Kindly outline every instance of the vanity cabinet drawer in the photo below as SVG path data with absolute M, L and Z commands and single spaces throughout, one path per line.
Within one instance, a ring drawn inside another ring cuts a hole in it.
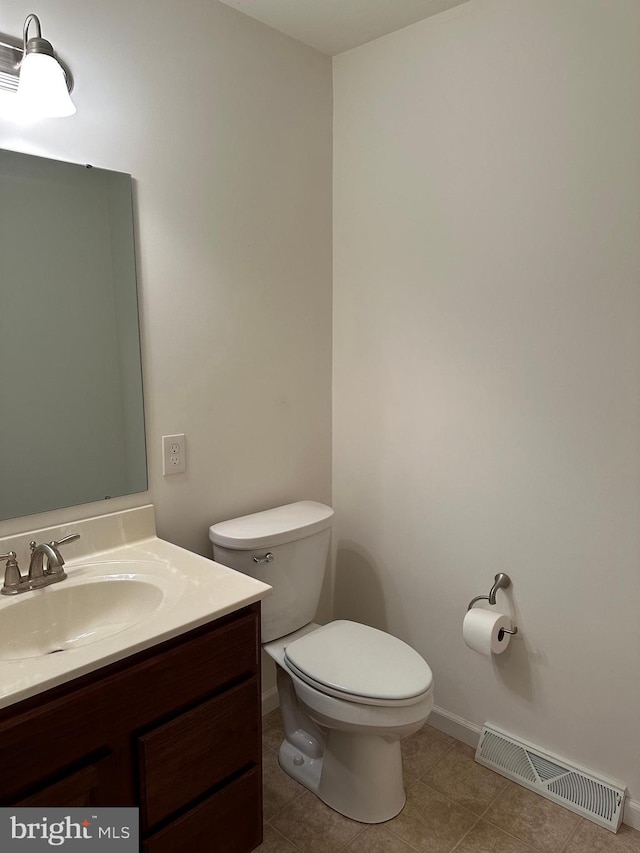
M 227 853 L 245 853 L 258 847 L 262 840 L 262 818 L 260 768 L 254 769 L 202 802 L 145 842 L 142 847 L 143 853 L 193 853 L 197 851 L 223 851 Z
M 129 709 L 133 704 L 138 720 L 145 716 L 149 719 L 150 709 L 155 709 L 164 715 L 168 715 L 226 685 L 256 675 L 259 670 L 259 644 L 257 638 L 257 626 L 255 616 L 251 614 L 217 628 L 169 650 L 160 657 L 152 657 L 137 667 L 134 673 L 114 676 L 114 685 L 125 699 L 126 706 L 122 711 L 129 716 Z M 144 691 L 139 690 L 141 682 L 145 684 Z
M 16 804 L 20 807 L 85 807 L 98 805 L 101 795 L 105 794 L 104 768 L 109 766 L 109 757 L 90 764 L 75 772 L 69 773 L 58 781 L 38 790 Z
M 141 788 L 140 795 L 142 827 L 153 826 L 237 772 L 260 764 L 259 695 L 258 682 L 255 678 L 203 703 L 165 724 L 140 737 L 138 743 Z

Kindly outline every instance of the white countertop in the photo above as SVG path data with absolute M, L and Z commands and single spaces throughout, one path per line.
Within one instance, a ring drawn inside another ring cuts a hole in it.
M 113 634 L 83 645 L 66 648 L 63 653 L 0 661 L 0 707 L 5 707 L 153 646 L 262 599 L 271 592 L 271 587 L 255 579 L 151 535 L 138 538 L 141 533 L 155 533 L 152 506 L 96 518 L 92 528 L 91 519 L 56 528 L 0 539 L 0 549 L 13 545 L 21 558 L 19 549 L 31 537 L 40 542 L 58 538 L 70 532 L 81 531 L 83 540 L 69 545 L 64 553 L 69 555 L 64 567 L 69 578 L 50 587 L 13 596 L 0 596 L 0 623 L 4 612 L 33 596 L 47 596 L 64 587 L 70 588 L 89 583 L 106 582 L 103 577 L 111 575 L 138 577 L 155 582 L 163 591 L 162 604 L 140 621 Z M 116 547 L 94 551 L 95 544 L 104 545 L 115 537 L 104 534 L 112 527 L 118 531 Z M 14 636 L 12 642 L 19 654 L 21 638 Z

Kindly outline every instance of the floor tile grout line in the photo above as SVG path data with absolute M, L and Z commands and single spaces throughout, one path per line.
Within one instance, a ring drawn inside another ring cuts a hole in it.
M 456 844 L 454 848 L 449 852 L 452 853 L 477 824 L 482 819 L 493 828 L 505 833 L 506 835 L 524 845 L 529 849 L 533 851 L 540 851 L 540 848 L 506 830 L 501 826 L 486 817 L 487 814 L 507 789 L 509 785 L 509 780 L 503 777 L 505 783 L 495 796 L 483 811 L 478 816 L 478 820 L 474 824 Z M 465 809 L 466 807 L 448 797 L 440 791 L 427 783 L 424 779 L 451 750 L 448 750 L 417 780 L 449 799 L 455 804 Z M 577 830 L 579 823 L 577 823 L 560 849 L 557 853 L 563 853 L 569 842 Z M 492 771 L 497 777 L 502 775 Z M 451 747 L 455 749 L 455 742 Z
M 484 819 L 486 815 L 495 804 L 498 800 L 505 792 L 508 786 L 509 781 L 505 779 L 502 787 L 480 815 L 480 817 Z
M 522 845 L 533 853 L 544 853 L 541 849 L 518 837 L 499 826 L 486 819 L 485 815 L 495 801 L 496 797 L 490 806 L 480 815 L 475 823 L 452 849 L 449 853 L 453 853 L 458 846 L 482 820 L 492 828 L 496 829 Z
M 448 795 L 440 791 L 436 788 L 419 778 L 417 781 L 439 796 L 443 798 L 453 805 L 464 810 L 475 818 L 479 818 L 483 815 L 480 815 L 458 802 L 457 802 Z
M 451 740 L 452 736 L 448 736 L 440 732 L 432 727 L 431 726 L 428 730 L 434 737 L 443 742 L 451 745 L 455 745 L 457 743 L 463 743 L 454 738 Z M 407 739 L 410 740 L 410 738 Z
M 365 823 L 359 830 L 344 846 L 339 848 L 335 853 L 343 853 L 348 850 L 349 845 L 353 843 L 365 830 L 367 825 Z
M 518 841 L 537 853 L 549 853 L 549 851 L 545 851 L 533 844 L 508 831 L 498 824 L 492 821 L 485 816 L 483 820 L 493 828 L 501 831 L 513 839 Z M 573 834 L 575 827 L 574 827 L 566 841 L 563 844 L 563 846 L 552 853 L 562 853 L 566 845 Z
M 267 821 L 264 821 L 297 849 L 302 850 L 300 846 L 270 822 L 276 818 L 294 802 L 301 798 L 306 793 L 310 793 L 315 797 L 317 796 L 305 789 L 302 793 L 288 803 L 275 815 Z M 364 824 L 342 815 L 346 819 L 360 825 L 358 832 L 347 841 L 344 846 L 338 848 L 332 853 L 344 853 L 353 842 L 365 831 L 369 824 Z M 327 806 L 328 810 L 331 807 Z M 340 814 L 338 811 L 336 814 Z
M 425 777 L 433 771 L 437 766 L 441 762 L 450 754 L 452 750 L 456 749 L 458 744 L 465 746 L 464 742 L 454 739 L 447 751 L 441 756 L 420 776 L 416 777 L 415 781 L 419 781 L 441 794 L 457 805 L 465 808 L 467 807 L 450 798 L 445 794 L 425 781 Z M 478 816 L 482 818 L 504 792 L 509 784 L 509 780 L 503 777 L 504 783 L 502 787 L 484 810 Z M 501 775 L 491 771 L 496 777 Z M 466 809 L 473 814 L 477 814 L 470 809 Z
M 449 744 L 449 748 L 431 765 L 419 776 L 414 778 L 418 781 L 422 781 L 424 777 L 432 771 L 442 761 L 450 754 L 452 750 L 457 749 L 458 745 L 469 746 L 463 742 L 453 738 L 453 742 Z M 505 779 L 505 784 L 499 793 L 502 793 L 507 785 L 509 780 Z M 443 738 L 439 738 L 444 744 L 449 742 Z M 494 775 L 499 776 L 495 771 L 491 771 Z M 493 800 L 491 804 L 495 801 Z
M 390 826 L 385 828 L 395 837 L 404 843 L 411 851 L 415 851 L 415 853 L 421 853 L 421 851 L 408 841 L 397 833 L 397 832 Z
M 271 824 L 273 820 L 282 814 L 282 812 L 288 808 L 295 802 L 303 796 L 308 791 L 305 788 L 302 792 L 298 793 L 269 818 L 264 821 L 265 822 Z
M 482 818 L 478 817 L 477 816 L 477 820 L 473 824 L 464 834 L 454 845 L 448 853 L 453 853 L 478 824 Z
M 411 850 L 417 853 L 421 853 L 422 852 L 397 832 L 391 825 L 385 828 L 395 837 L 405 844 Z
M 491 821 L 486 818 L 487 813 L 497 800 L 504 792 L 508 785 L 509 780 L 505 780 L 505 785 L 482 813 L 478 814 L 452 799 L 420 778 L 415 781 L 428 788 L 452 804 L 466 811 L 476 819 L 472 825 L 462 837 L 448 853 L 452 853 L 456 848 L 480 821 L 483 820 L 493 828 L 498 830 L 514 840 L 522 844 L 534 853 L 545 853 L 537 847 L 507 831 L 502 827 Z M 388 829 L 401 840 L 407 843 L 403 837 L 391 827 Z
M 566 850 L 571 840 L 578 830 L 580 826 L 583 819 L 579 817 L 579 819 L 574 828 L 567 839 L 560 852 L 561 853 Z
M 275 827 L 270 825 L 270 828 L 279 836 L 289 844 L 296 850 L 301 851 L 301 853 L 305 853 L 303 849 L 299 847 L 299 845 L 290 839 Z
M 414 781 L 421 781 L 423 777 L 432 771 L 437 765 L 441 761 L 455 748 L 455 743 L 450 745 L 448 749 L 438 758 L 436 759 L 434 763 L 429 766 L 420 776 L 414 777 Z
M 466 833 L 465 831 L 465 837 L 481 818 L 478 815 L 471 811 L 467 808 L 456 802 L 446 795 L 417 778 L 416 782 L 419 782 L 431 791 L 446 800 L 451 804 L 467 812 L 476 819 Z M 401 840 L 406 843 L 408 843 L 396 830 L 389 826 L 389 830 Z M 451 848 L 451 853 L 454 848 Z
M 495 804 L 506 791 L 511 781 L 507 777 L 502 777 L 505 783 L 496 796 L 482 813 L 481 818 L 492 827 L 500 830 L 515 840 L 516 840 L 533 850 L 538 851 L 541 849 L 510 832 L 503 827 L 488 818 L 487 814 Z M 563 853 L 579 826 L 581 818 L 578 815 L 578 821 L 571 831 L 567 839 L 556 853 Z M 569 813 L 574 814 L 570 809 L 564 809 Z M 492 771 L 497 777 L 502 775 Z

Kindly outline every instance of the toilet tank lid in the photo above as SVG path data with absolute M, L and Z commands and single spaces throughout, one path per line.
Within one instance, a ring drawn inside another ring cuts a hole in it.
M 273 546 L 303 538 L 330 527 L 334 509 L 324 504 L 313 501 L 300 501 L 294 503 L 222 522 L 212 525 L 209 529 L 209 539 L 216 545 L 235 550 L 249 550 L 269 546 Z

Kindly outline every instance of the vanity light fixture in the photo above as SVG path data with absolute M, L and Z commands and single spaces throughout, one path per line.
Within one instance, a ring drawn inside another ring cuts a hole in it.
M 66 117 L 74 114 L 77 110 L 70 97 L 73 84 L 71 75 L 56 57 L 52 44 L 42 37 L 39 18 L 34 14 L 29 14 L 24 22 L 22 48 L 0 36 L 0 89 L 13 94 L 16 99 L 16 106 L 25 114 L 35 117 Z M 35 29 L 35 35 L 29 38 L 29 29 L 32 23 Z

